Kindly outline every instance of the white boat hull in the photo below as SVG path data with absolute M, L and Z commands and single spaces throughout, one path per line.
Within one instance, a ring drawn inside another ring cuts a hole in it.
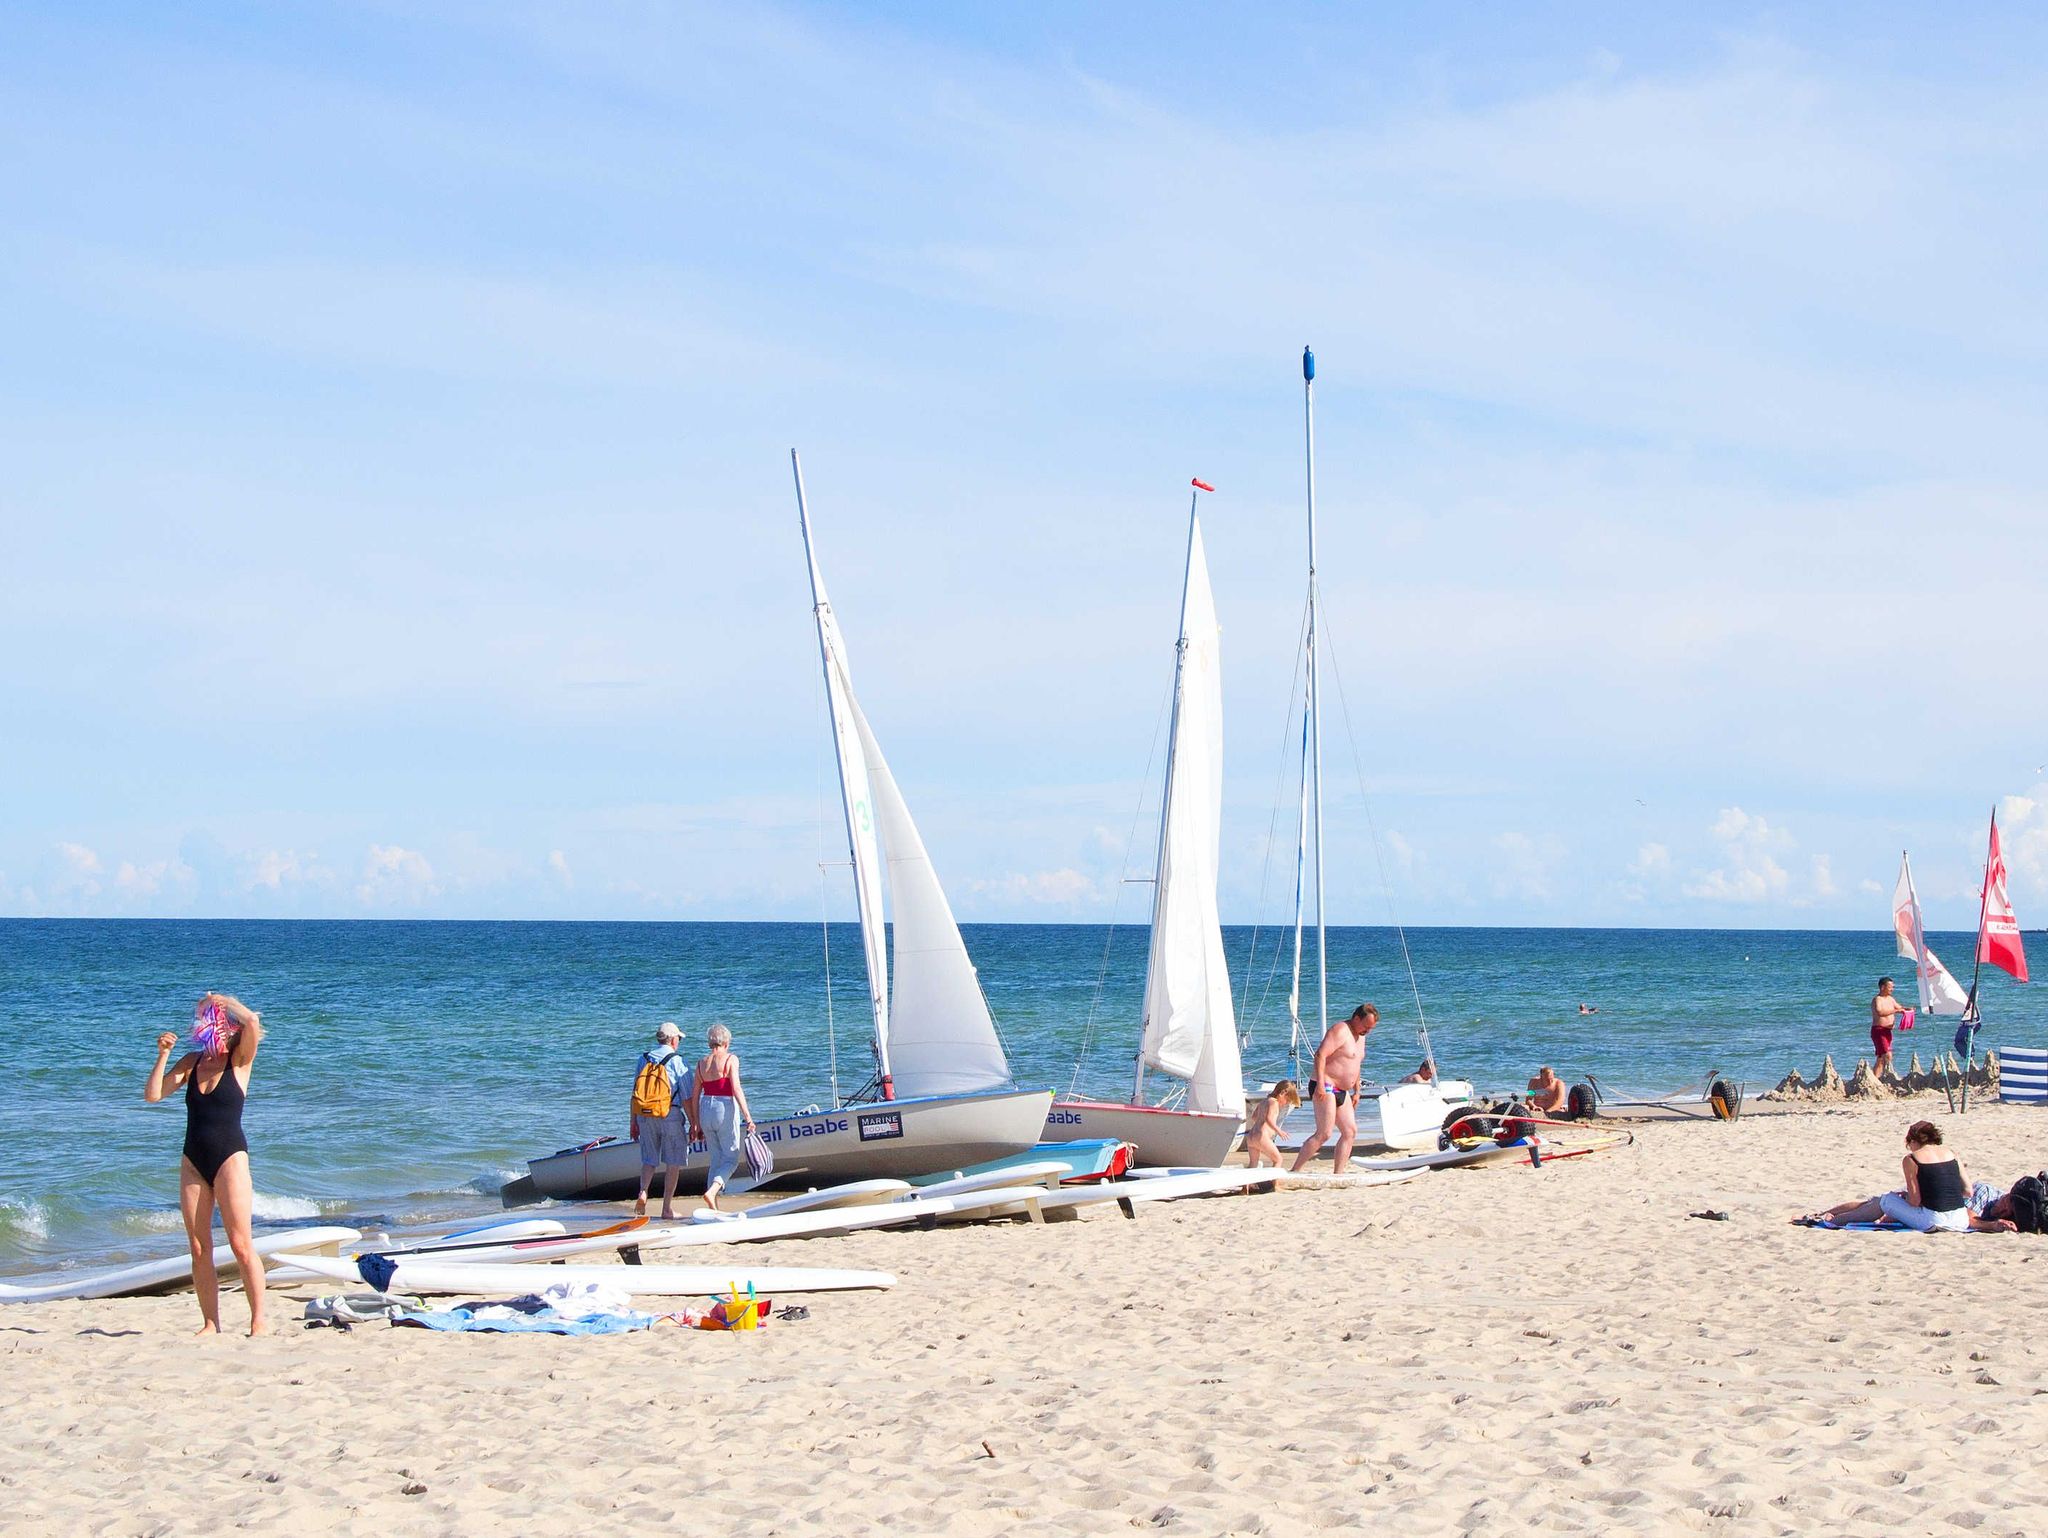
M 1471 1102 L 1471 1085 L 1453 1081 L 1440 1084 L 1397 1084 L 1377 1089 L 1367 1086 L 1357 1107 L 1358 1147 L 1381 1147 L 1401 1151 L 1435 1150 L 1445 1120 L 1452 1110 Z
M 1237 1145 L 1242 1125 L 1241 1118 L 1225 1114 L 1192 1112 L 1108 1102 L 1065 1100 L 1054 1103 L 1047 1117 L 1043 1137 L 1047 1142 L 1113 1139 L 1135 1145 L 1134 1165 L 1212 1168 L 1222 1165 Z
M 905 1179 L 953 1170 L 1022 1152 L 1039 1142 L 1052 1096 L 1046 1091 L 999 1091 L 983 1094 L 882 1102 L 761 1121 L 756 1126 L 777 1161 L 774 1181 L 799 1179 L 814 1186 L 878 1178 Z M 637 1144 L 627 1139 L 529 1161 L 530 1175 L 540 1195 L 559 1200 L 628 1198 L 636 1194 L 640 1167 Z M 705 1144 L 693 1142 L 679 1189 L 701 1191 L 709 1158 Z

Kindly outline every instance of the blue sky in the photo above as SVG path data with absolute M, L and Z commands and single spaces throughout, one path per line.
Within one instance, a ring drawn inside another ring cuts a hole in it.
M 1301 592 L 1300 345 L 1317 346 L 1324 592 L 1344 699 L 1328 733 L 1332 918 L 1420 922 L 1883 926 L 1900 848 L 1910 846 L 1935 926 L 1969 926 L 1986 809 L 2002 800 L 2023 922 L 2048 912 L 2046 310 L 2048 22 L 2029 8 L 1717 7 L 1710 18 L 1628 7 L 694 6 L 0 7 L 0 913 L 806 918 L 847 909 L 832 773 L 785 451 L 803 448 L 819 542 L 863 697 L 963 919 L 1136 919 L 1150 757 L 1169 666 L 1189 476 L 1219 486 L 1205 517 L 1226 660 L 1225 917 L 1275 916 L 1291 876 L 1267 856 Z

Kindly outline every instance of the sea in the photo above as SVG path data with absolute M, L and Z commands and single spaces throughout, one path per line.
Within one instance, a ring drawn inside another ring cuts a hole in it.
M 715 1021 L 730 1026 L 758 1115 L 826 1105 L 859 1090 L 873 1072 L 865 975 L 856 930 L 796 923 L 0 920 L 0 1037 L 12 1048 L 0 1091 L 0 1276 L 153 1257 L 180 1250 L 176 1189 L 184 1107 L 140 1098 L 159 1031 L 189 1032 L 193 1001 L 207 989 L 232 993 L 262 1012 L 266 1033 L 246 1109 L 260 1227 L 325 1222 L 381 1228 L 499 1211 L 498 1189 L 532 1157 L 625 1129 L 632 1071 L 661 1021 L 675 1020 L 693 1045 Z M 1368 999 L 1382 1010 L 1368 1072 L 1391 1080 L 1417 1065 L 1424 1023 L 1443 1069 L 1489 1090 L 1518 1086 L 1546 1062 L 1572 1082 L 1594 1074 L 1611 1093 L 1697 1089 L 1712 1072 L 1767 1089 L 1795 1065 L 1810 1077 L 1828 1053 L 1846 1073 L 1869 1051 L 1867 1004 L 1880 973 L 1912 986 L 1888 932 L 1355 927 L 1328 933 L 1332 1016 Z M 967 925 L 964 932 L 1020 1085 L 1115 1095 L 1129 1092 L 1148 936 L 1143 925 Z M 1295 1072 L 1288 1006 L 1292 931 L 1226 929 L 1249 1081 Z M 1980 1045 L 2048 1045 L 2048 991 L 1986 971 Z M 1898 1040 L 1898 1061 L 1947 1047 L 1954 1022 L 1931 1022 Z M 1933 935 L 1929 941 L 1967 983 L 1971 935 Z M 1317 998 L 1311 949 L 1301 1010 L 1312 1034 Z

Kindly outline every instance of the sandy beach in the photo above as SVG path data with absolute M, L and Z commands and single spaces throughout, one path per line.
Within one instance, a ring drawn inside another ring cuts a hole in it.
M 1943 1110 L 1920 1101 L 1640 1126 L 1636 1146 L 1555 1166 L 1440 1173 L 1395 1188 L 1296 1192 L 1173 1204 L 1127 1220 L 1103 1208 L 1076 1222 L 862 1235 L 761 1247 L 764 1262 L 886 1267 L 901 1278 L 893 1292 L 809 1298 L 810 1319 L 735 1337 L 666 1329 L 611 1339 L 448 1337 L 382 1326 L 306 1331 L 281 1293 L 276 1339 L 193 1341 L 190 1295 L 10 1308 L 0 1318 L 11 1410 L 0 1429 L 1 1528 L 10 1533 L 195 1534 L 235 1527 L 362 1533 L 585 1533 L 686 1525 L 710 1533 L 1300 1532 L 1368 1527 L 1405 1532 L 2029 1533 L 2048 1495 L 2039 1449 L 2048 1430 L 2048 1245 L 2033 1237 L 1815 1233 L 1786 1224 L 1798 1210 L 1887 1186 L 1907 1116 Z M 2048 1163 L 2048 1117 L 1996 1105 L 1944 1123 L 1974 1173 L 2003 1182 Z

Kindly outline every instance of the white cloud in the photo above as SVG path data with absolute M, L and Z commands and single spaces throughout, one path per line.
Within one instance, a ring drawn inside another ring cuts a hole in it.
M 1790 895 L 1791 879 L 1771 850 L 1789 847 L 1792 841 L 1785 831 L 1773 828 L 1763 817 L 1750 814 L 1737 806 L 1722 810 L 1710 832 L 1720 846 L 1722 865 L 1700 874 L 1684 887 L 1685 895 L 1706 901 L 1751 904 L 1784 899 Z
M 2035 785 L 2029 794 L 2006 796 L 2001 803 L 2000 820 L 2001 838 L 2012 888 L 2035 897 L 2048 898 L 2048 784 Z
M 432 866 L 422 853 L 397 846 L 372 844 L 366 853 L 361 880 L 355 890 L 357 898 L 366 906 L 415 906 L 438 894 L 440 889 Z
M 297 851 L 272 849 L 248 858 L 245 863 L 244 890 L 262 889 L 275 893 L 299 886 L 331 886 L 336 878 L 334 872 L 319 865 L 318 853 L 310 852 L 302 857 Z
M 574 878 L 564 850 L 551 850 L 547 857 L 547 867 L 555 879 L 565 888 L 574 889 Z
M 994 879 L 975 879 L 970 888 L 977 896 L 1044 906 L 1082 907 L 1101 902 L 1101 887 L 1095 879 L 1071 866 L 1028 874 L 1017 873 Z
M 1533 902 L 1547 902 L 1553 897 L 1552 868 L 1565 852 L 1561 841 L 1550 835 L 1533 836 L 1518 830 L 1499 834 L 1492 842 L 1497 856 L 1492 875 L 1492 889 L 1495 895 Z
M 125 897 L 140 901 L 155 898 L 168 887 L 175 892 L 189 893 L 196 885 L 196 873 L 180 860 L 158 860 L 139 866 L 132 861 L 122 860 L 114 877 L 114 887 Z

